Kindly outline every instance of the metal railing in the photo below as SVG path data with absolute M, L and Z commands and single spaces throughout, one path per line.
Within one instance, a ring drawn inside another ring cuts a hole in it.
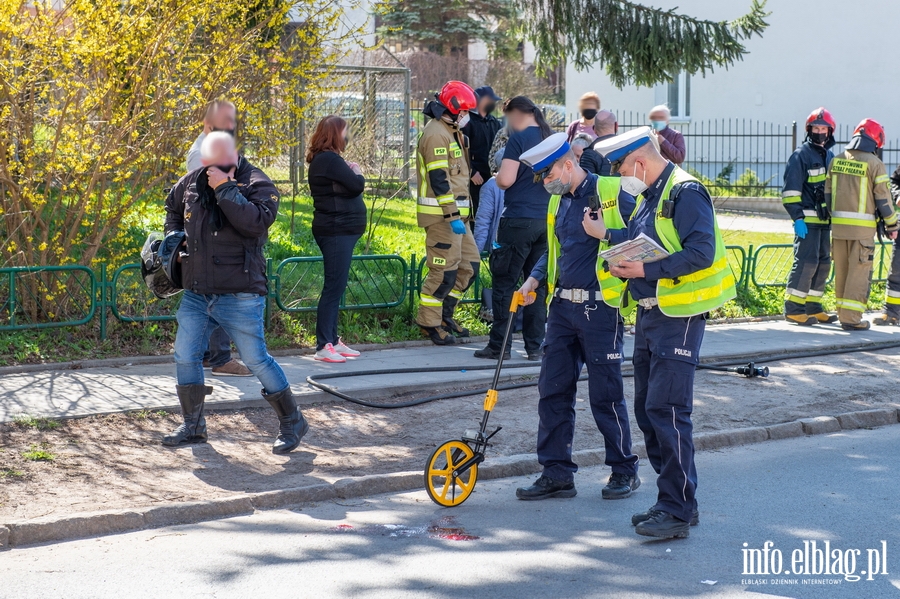
M 161 301 L 148 290 L 141 277 L 139 264 L 126 264 L 111 271 L 102 263 L 97 271 L 84 266 L 14 267 L 0 269 L 0 331 L 81 326 L 98 319 L 101 339 L 106 339 L 109 315 L 119 322 L 138 323 L 174 320 L 181 295 Z M 360 255 L 353 257 L 348 285 L 340 302 L 341 310 L 402 309 L 412 316 L 425 272 L 425 260 L 413 255 L 408 260 L 398 255 Z M 275 309 L 289 313 L 315 312 L 324 276 L 322 257 L 291 257 L 276 263 L 269 259 L 267 266 L 269 285 L 266 314 L 267 326 Z M 756 247 L 726 246 L 728 260 L 734 272 L 739 287 L 785 287 L 793 259 L 793 246 L 789 244 L 765 244 Z M 490 288 L 491 280 L 487 256 L 483 255 L 480 270 L 461 303 L 480 303 L 483 289 Z M 881 242 L 876 249 L 872 281 L 885 281 L 890 271 L 892 242 Z
M 747 252 L 747 262 L 746 267 L 750 275 L 749 282 L 758 288 L 771 287 L 786 287 L 788 277 L 793 261 L 793 244 L 765 244 L 756 247 L 750 246 Z M 876 242 L 872 276 L 872 282 L 885 282 L 890 272 L 893 242 Z M 833 266 L 828 279 L 828 283 L 832 282 L 834 277 Z
M 804 142 L 806 134 L 803 121 L 783 124 L 747 119 L 717 119 L 701 120 L 688 118 L 679 120 L 674 118 L 670 126 L 684 135 L 686 152 L 683 168 L 698 173 L 713 182 L 712 195 L 754 196 L 758 195 L 779 196 L 783 182 L 783 173 L 786 162 L 795 149 Z M 620 132 L 649 124 L 645 113 L 633 111 L 614 111 L 618 119 Z M 888 173 L 893 173 L 900 163 L 900 139 L 888 140 L 879 155 L 886 164 Z M 836 156 L 842 151 L 852 136 L 854 125 L 840 124 L 835 132 L 836 145 L 832 149 Z M 569 123 L 581 116 L 570 113 L 563 123 L 558 117 L 553 124 L 557 131 L 565 131 Z

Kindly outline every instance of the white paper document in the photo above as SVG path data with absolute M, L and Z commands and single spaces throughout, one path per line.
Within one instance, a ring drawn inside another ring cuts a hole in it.
M 600 256 L 606 260 L 608 264 L 615 266 L 625 261 L 636 261 L 646 263 L 657 261 L 668 256 L 668 252 L 653 240 L 643 233 L 636 238 L 617 245 L 607 250 L 600 252 Z

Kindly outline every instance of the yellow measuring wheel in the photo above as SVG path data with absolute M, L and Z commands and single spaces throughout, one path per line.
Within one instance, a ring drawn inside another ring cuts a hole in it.
M 466 431 L 461 440 L 452 440 L 444 442 L 434 451 L 429 459 L 424 473 L 426 490 L 430 498 L 436 503 L 445 507 L 460 506 L 471 494 L 477 481 L 478 465 L 483 461 L 486 448 L 491 445 L 487 442 L 502 428 L 499 427 L 487 435 L 487 425 L 490 414 L 497 402 L 499 380 L 505 352 L 501 351 L 494 374 L 493 380 L 484 400 L 484 411 L 479 430 Z M 505 350 L 519 307 L 525 304 L 525 297 L 517 291 L 513 296 L 502 346 Z M 533 299 L 536 295 L 532 292 L 528 295 Z
M 426 490 L 432 500 L 441 506 L 450 507 L 459 505 L 467 499 L 473 490 L 477 480 L 477 463 L 474 459 L 476 455 L 467 443 L 459 440 L 450 440 L 439 446 L 430 457 L 425 473 Z

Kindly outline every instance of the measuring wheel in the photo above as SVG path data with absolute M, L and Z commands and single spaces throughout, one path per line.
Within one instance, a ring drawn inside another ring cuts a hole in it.
M 459 440 L 450 440 L 439 446 L 429 458 L 425 472 L 425 487 L 430 498 L 436 503 L 442 506 L 449 507 L 460 505 L 468 498 L 473 490 L 477 480 L 477 469 L 478 465 L 475 459 L 475 453 L 467 443 Z M 460 466 L 466 466 L 463 471 Z

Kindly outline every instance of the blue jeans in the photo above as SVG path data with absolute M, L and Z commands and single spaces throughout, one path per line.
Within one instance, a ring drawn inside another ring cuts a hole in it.
M 216 326 L 210 332 L 203 356 L 203 360 L 209 362 L 212 367 L 220 367 L 232 360 L 231 345 L 231 339 L 221 326 Z
M 338 235 L 332 236 L 316 235 L 315 240 L 323 255 L 324 277 L 323 287 L 317 307 L 316 335 L 317 339 L 317 351 L 323 348 L 330 343 L 335 345 L 338 341 L 338 323 L 341 298 L 347 286 L 354 248 L 361 235 Z
M 212 327 L 221 326 L 234 342 L 245 364 L 260 381 L 267 394 L 280 392 L 289 386 L 286 376 L 281 368 L 267 351 L 264 334 L 264 297 L 254 293 L 221 294 L 201 295 L 185 290 L 176 317 L 178 324 L 175 342 L 175 355 L 177 383 L 181 385 L 204 384 L 202 363 L 203 353 Z

